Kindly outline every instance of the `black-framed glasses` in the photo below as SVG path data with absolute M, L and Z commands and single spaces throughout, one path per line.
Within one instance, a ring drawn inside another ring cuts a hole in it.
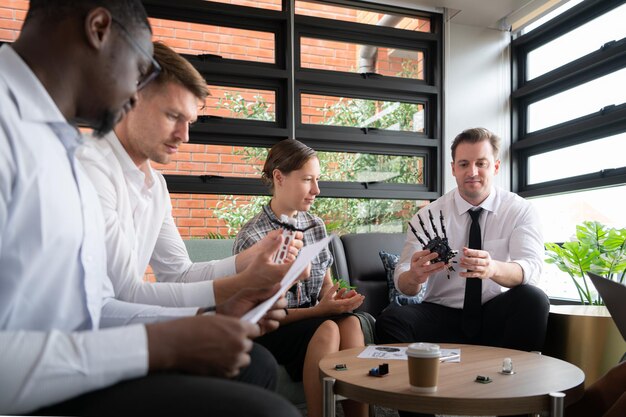
M 122 23 L 117 20 L 118 19 L 113 18 L 112 21 L 118 25 L 127 41 L 131 44 L 132 47 L 136 49 L 139 53 L 148 58 L 151 63 L 150 69 L 146 73 L 142 73 L 139 80 L 137 82 L 137 91 L 141 90 L 149 83 L 157 77 L 161 71 L 161 67 L 151 54 L 150 54 L 143 48 L 139 44 L 131 35 Z

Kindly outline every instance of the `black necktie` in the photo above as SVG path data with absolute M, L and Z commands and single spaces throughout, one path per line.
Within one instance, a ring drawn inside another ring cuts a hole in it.
M 473 338 L 480 333 L 482 318 L 481 306 L 482 280 L 478 278 L 466 278 L 465 296 L 464 298 L 462 327 L 465 334 L 468 338 Z M 468 211 L 472 221 L 470 227 L 468 247 L 471 249 L 482 249 L 481 238 L 481 232 L 479 220 L 482 208 Z

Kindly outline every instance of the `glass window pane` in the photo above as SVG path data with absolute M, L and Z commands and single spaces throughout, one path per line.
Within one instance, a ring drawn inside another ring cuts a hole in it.
M 522 29 L 520 34 L 526 34 L 547 22 L 553 19 L 566 11 L 580 3 L 585 0 L 569 0 L 564 4 L 560 6 Z
M 310 211 L 324 220 L 329 233 L 343 234 L 348 233 L 387 232 L 406 232 L 407 223 L 420 208 L 426 205 L 429 201 L 401 200 L 349 199 L 338 198 L 318 198 Z
M 357 153 L 318 152 L 321 168 L 321 181 L 373 182 L 382 182 L 402 184 L 424 184 L 423 169 L 425 160 L 421 157 L 397 156 Z M 261 178 L 261 171 L 267 156 L 268 149 L 264 148 L 206 145 L 183 143 L 169 164 L 165 165 L 153 163 L 152 166 L 164 174 L 193 175 L 209 174 L 236 177 Z
M 230 4 L 242 6 L 259 8 L 271 10 L 282 10 L 282 1 L 280 0 L 226 0 L 209 0 L 212 2 Z
M 424 157 L 397 156 L 355 153 L 340 153 L 318 152 L 322 171 L 321 180 L 326 181 L 371 182 L 380 182 L 406 184 L 424 184 L 423 170 L 424 164 Z
M 356 73 L 375 73 L 387 76 L 424 80 L 424 53 L 420 51 L 405 50 L 327 40 L 310 38 L 301 38 L 301 64 L 302 68 L 308 68 Z
M 570 240 L 575 234 L 576 226 L 584 221 L 599 221 L 608 227 L 621 228 L 626 227 L 626 218 L 623 213 L 626 205 L 626 186 L 613 187 L 566 194 L 534 198 L 530 199 L 538 212 L 541 220 L 544 242 L 564 242 Z M 551 297 L 569 298 L 579 300 L 578 294 L 571 278 L 566 273 L 561 271 L 554 265 L 544 264 L 544 270 L 539 285 Z
M 598 221 L 610 227 L 622 228 L 626 226 L 626 216 L 624 216 L 624 207 L 626 207 L 626 185 L 593 190 L 534 198 L 530 199 L 541 217 L 543 235 L 546 242 L 563 242 L 569 240 L 575 233 L 575 226 L 585 221 Z
M 211 94 L 205 101 L 205 106 L 200 113 L 205 115 L 209 115 L 240 119 L 257 120 L 272 122 L 276 120 L 276 111 L 275 106 L 276 92 L 268 90 L 250 89 L 235 87 L 210 85 L 209 87 Z
M 269 201 L 269 196 L 252 196 L 172 194 L 173 216 L 180 232 L 184 239 L 197 238 L 234 237 L 243 225 L 261 210 L 261 207 Z M 310 212 L 319 216 L 324 220 L 329 233 L 360 233 L 376 231 L 385 232 L 406 232 L 407 222 L 428 201 L 317 198 Z
M 305 124 L 325 125 L 383 129 L 387 130 L 417 132 L 424 132 L 425 117 L 423 104 L 375 100 L 344 97 L 324 96 L 309 94 L 301 94 L 302 117 L 301 122 Z
M 614 151 L 626 148 L 626 132 L 610 137 L 592 141 L 577 145 L 563 148 L 553 151 L 531 156 L 528 161 L 528 183 L 533 184 L 597 172 L 601 170 L 626 166 L 626 161 L 622 153 Z
M 150 18 L 153 31 L 153 40 L 160 40 L 180 53 L 197 55 L 202 54 L 211 54 L 220 56 L 226 59 L 233 59 L 265 63 L 275 63 L 275 33 L 240 29 L 228 27 Z
M 528 110 L 528 133 L 568 121 L 583 116 L 597 112 L 604 107 L 612 104 L 619 105 L 626 102 L 626 88 L 617 88 L 626 85 L 626 68 L 615 72 L 565 91 L 529 105 Z
M 542 273 L 538 281 L 537 286 L 546 292 L 549 297 L 575 301 L 579 301 L 579 295 L 575 285 L 571 277 L 566 272 L 560 271 L 556 265 L 544 263 Z
M 583 25 L 548 43 L 530 52 L 527 59 L 527 76 L 529 80 L 544 74 L 554 69 L 597 50 L 606 43 L 613 40 L 619 40 L 626 37 L 626 4 L 615 9 Z
M 299 15 L 304 15 L 329 19 L 343 21 L 382 26 L 393 27 L 413 31 L 430 32 L 430 20 L 427 18 L 420 18 L 396 14 L 388 14 L 346 7 L 323 4 L 313 2 L 296 0 L 296 6 L 295 13 Z

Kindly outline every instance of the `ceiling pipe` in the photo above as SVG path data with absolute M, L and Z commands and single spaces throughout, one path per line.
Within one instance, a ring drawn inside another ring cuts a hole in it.
M 358 73 L 375 73 L 378 50 L 378 46 L 366 45 L 361 45 L 359 53 L 359 64 Z M 395 27 L 405 16 L 391 15 L 385 15 L 375 24 L 379 26 Z

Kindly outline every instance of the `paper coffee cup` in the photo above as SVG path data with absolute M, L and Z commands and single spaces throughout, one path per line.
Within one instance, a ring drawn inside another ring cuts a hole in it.
M 409 377 L 409 382 L 412 390 L 416 392 L 428 393 L 437 391 L 437 386 L 439 367 L 441 352 L 439 345 L 430 343 L 414 343 L 408 346 L 407 350 Z

